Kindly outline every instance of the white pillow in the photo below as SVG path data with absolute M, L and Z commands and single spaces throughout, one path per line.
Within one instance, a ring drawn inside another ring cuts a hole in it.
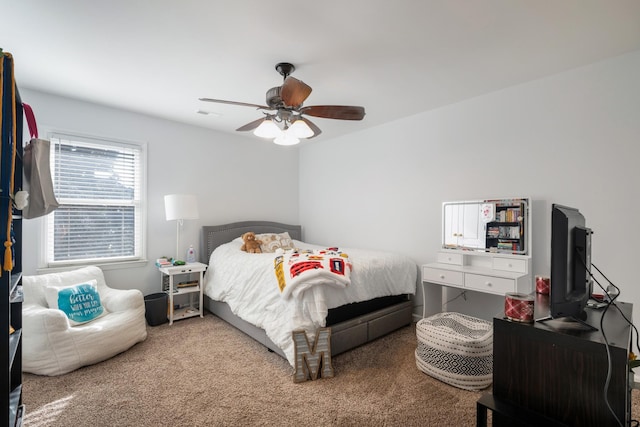
M 46 286 L 44 290 L 47 303 L 50 308 L 58 309 L 64 312 L 67 316 L 71 325 L 74 326 L 86 323 L 96 319 L 106 314 L 106 311 L 101 303 L 100 296 L 97 289 L 97 281 L 94 279 L 83 283 L 66 286 Z
M 288 232 L 284 232 L 278 234 L 270 233 L 260 234 L 256 235 L 256 239 L 260 240 L 262 242 L 260 246 L 262 253 L 274 253 L 278 249 L 288 250 L 289 249 L 295 249 L 293 242 Z

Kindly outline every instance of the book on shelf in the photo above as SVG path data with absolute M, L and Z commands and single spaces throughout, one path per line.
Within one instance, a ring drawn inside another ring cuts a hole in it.
M 499 227 L 499 233 L 498 238 L 511 239 L 520 239 L 520 227 L 516 226 L 501 226 L 503 227 Z
M 521 217 L 521 208 L 509 208 L 507 209 L 498 211 L 496 217 L 498 222 L 520 222 L 522 218 Z
M 178 283 L 177 286 L 179 288 L 191 287 L 198 286 L 199 282 L 198 280 L 191 280 L 193 281 L 182 282 Z
M 158 267 L 166 267 L 174 265 L 166 258 L 160 258 L 156 260 L 155 265 Z
M 498 242 L 498 250 L 505 251 L 512 251 L 517 252 L 521 250 L 520 245 L 519 243 L 515 242 Z

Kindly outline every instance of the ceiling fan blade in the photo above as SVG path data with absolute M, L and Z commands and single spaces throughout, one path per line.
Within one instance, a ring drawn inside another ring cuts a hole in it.
M 304 121 L 312 130 L 314 133 L 314 135 L 307 139 L 311 139 L 314 138 L 322 133 L 322 132 L 314 123 L 307 119 L 303 117 L 300 117 L 300 120 Z
M 258 127 L 265 119 L 266 118 L 261 118 L 244 125 L 237 129 L 235 130 L 238 131 L 250 131 Z
M 219 103 L 227 104 L 232 105 L 246 106 L 253 107 L 260 109 L 272 110 L 272 108 L 267 106 L 255 104 L 240 102 L 223 100 L 207 98 L 199 98 L 200 101 Z
M 347 120 L 362 120 L 365 115 L 364 107 L 356 106 L 319 105 L 321 106 L 310 106 L 301 108 L 299 113 L 322 118 L 324 118 Z
M 303 82 L 290 76 L 285 79 L 285 80 L 282 86 L 281 93 L 281 98 L 287 107 L 298 107 L 304 102 L 311 92 L 312 88 Z

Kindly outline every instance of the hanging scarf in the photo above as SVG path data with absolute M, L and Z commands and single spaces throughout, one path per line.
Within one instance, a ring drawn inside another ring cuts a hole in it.
M 10 198 L 14 191 L 15 164 L 16 156 L 17 134 L 16 89 L 14 74 L 13 59 L 11 53 L 3 52 L 0 67 L 0 74 L 2 81 L 0 85 L 0 98 L 2 101 L 2 107 L 0 113 L 0 123 L 2 123 L 2 143 L 0 153 L 0 163 L 7 168 L 3 167 L 1 176 L 3 191 L 2 198 L 3 202 L 2 204 L 7 210 L 7 217 L 6 236 L 4 244 L 5 249 L 3 266 L 0 270 L 0 276 L 2 270 L 9 271 L 13 270 L 12 241 L 11 237 L 12 217 L 13 206 Z M 10 101 L 11 110 L 5 108 Z M 4 157 L 6 154 L 10 155 L 9 160 Z M 10 113 L 10 117 L 6 117 L 6 113 Z M 6 182 L 8 184 L 5 189 Z

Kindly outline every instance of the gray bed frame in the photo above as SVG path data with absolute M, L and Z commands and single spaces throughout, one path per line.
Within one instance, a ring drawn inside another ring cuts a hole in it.
M 331 328 L 331 354 L 336 355 L 378 338 L 411 323 L 412 319 L 413 304 L 410 295 L 406 295 L 401 302 L 327 326 Z M 244 221 L 220 225 L 203 227 L 201 239 L 201 262 L 208 263 L 211 254 L 215 248 L 222 244 L 227 243 L 251 230 L 257 234 L 266 233 L 277 233 L 288 232 L 293 239 L 302 240 L 302 228 L 298 225 L 292 225 L 266 221 Z M 213 300 L 204 295 L 204 305 L 209 311 L 250 336 L 271 350 L 284 357 L 284 353 L 267 336 L 264 330 L 253 325 L 233 314 L 230 308 L 226 303 Z

